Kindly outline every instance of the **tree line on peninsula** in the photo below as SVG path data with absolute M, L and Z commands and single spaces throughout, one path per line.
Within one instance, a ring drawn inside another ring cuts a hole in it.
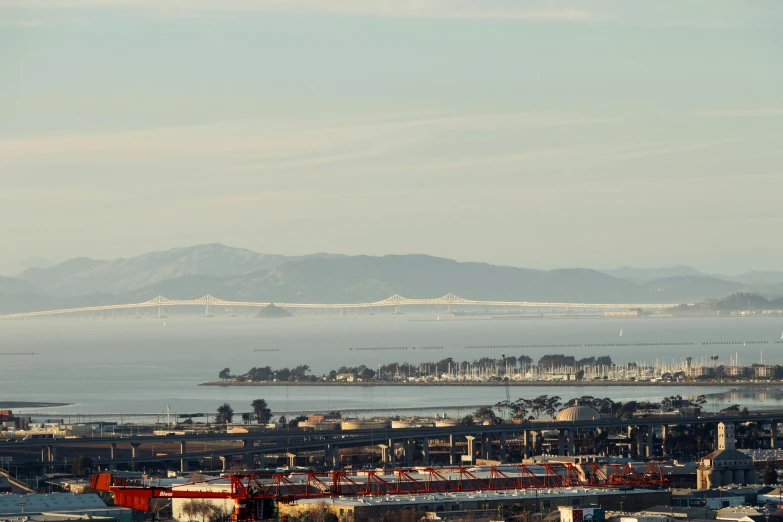
M 485 376 L 490 380 L 500 380 L 517 372 L 537 368 L 581 368 L 593 366 L 612 366 L 613 362 L 610 356 L 592 356 L 579 359 L 561 354 L 548 354 L 540 357 L 536 365 L 530 356 L 505 356 L 500 358 L 484 357 L 470 361 L 456 361 L 450 357 L 439 361 L 414 364 L 408 362 L 383 364 L 376 369 L 364 365 L 354 366 L 342 366 L 319 376 L 312 374 L 309 365 L 303 364 L 292 368 L 284 367 L 274 369 L 269 366 L 252 368 L 244 374 L 234 375 L 230 368 L 224 368 L 217 375 L 222 382 L 282 382 L 351 381 L 361 382 L 370 381 L 392 381 L 407 377 L 416 378 L 446 375 L 478 375 Z

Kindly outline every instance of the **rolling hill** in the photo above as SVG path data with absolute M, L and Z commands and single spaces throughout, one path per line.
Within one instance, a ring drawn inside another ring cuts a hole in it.
M 194 275 L 212 277 L 223 277 L 234 276 L 262 269 L 270 269 L 296 258 L 279 255 L 262 254 L 243 249 L 228 247 L 221 244 L 209 244 L 149 253 L 129 258 L 122 258 L 108 261 L 85 258 L 76 258 L 48 268 L 32 268 L 24 271 L 17 278 L 31 284 L 41 292 L 61 297 L 71 297 L 101 293 L 126 294 L 136 289 L 180 277 Z M 314 254 L 314 256 L 333 257 L 329 254 Z
M 396 293 L 408 297 L 436 298 L 450 292 L 468 299 L 526 301 L 617 303 L 692 303 L 740 292 L 757 292 L 772 299 L 783 295 L 783 285 L 755 283 L 756 277 L 748 277 L 749 284 L 706 275 L 684 266 L 661 269 L 619 269 L 618 277 L 597 270 L 579 269 L 539 270 L 465 262 L 423 255 L 351 256 L 316 254 L 297 257 L 259 253 L 217 244 L 207 244 L 106 261 L 80 257 L 46 268 L 29 268 L 16 278 L 0 277 L 0 310 L 7 312 L 125 302 L 140 302 L 162 295 L 173 298 L 197 298 L 208 293 L 227 300 L 289 302 L 370 302 L 384 299 Z M 665 277 L 650 277 L 668 273 Z

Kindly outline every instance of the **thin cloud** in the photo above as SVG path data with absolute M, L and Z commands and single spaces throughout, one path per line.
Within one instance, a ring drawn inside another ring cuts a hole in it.
M 428 140 L 433 134 L 464 130 L 531 128 L 611 124 L 621 121 L 613 118 L 539 113 L 481 113 L 455 116 L 426 116 L 411 114 L 407 118 L 367 120 L 354 122 L 322 122 L 314 126 L 305 122 L 284 129 L 272 123 L 266 126 L 252 122 L 238 122 L 186 127 L 155 128 L 130 132 L 52 136 L 24 139 L 0 139 L 0 161 L 4 164 L 107 164 L 189 160 L 209 158 L 233 158 L 231 164 L 261 166 L 258 162 L 270 162 L 265 167 L 284 166 L 293 167 L 335 163 L 385 154 L 415 142 Z
M 116 10 L 148 12 L 168 17 L 198 13 L 262 12 L 339 14 L 399 18 L 474 19 L 531 21 L 581 21 L 593 18 L 594 14 L 580 7 L 567 6 L 555 7 L 549 2 L 534 4 L 525 9 L 495 0 L 272 0 L 226 0 L 220 3 L 209 0 L 9 0 L 0 0 L 0 7 L 23 10 L 86 10 L 101 11 Z
M 203 202 L 198 200 L 197 204 L 206 203 L 207 205 L 219 207 L 233 207 L 237 205 L 258 204 L 284 204 L 299 200 L 309 194 L 302 190 L 281 190 L 279 191 L 270 191 L 258 193 L 251 193 L 227 195 L 210 198 Z M 187 202 L 191 206 L 193 202 Z
M 30 28 L 43 26 L 48 24 L 46 21 L 42 19 L 0 19 L 0 27 L 23 27 Z
M 692 116 L 710 118 L 747 118 L 756 117 L 783 116 L 783 107 L 765 107 L 761 108 L 745 108 L 723 109 L 719 109 L 700 111 L 692 113 Z

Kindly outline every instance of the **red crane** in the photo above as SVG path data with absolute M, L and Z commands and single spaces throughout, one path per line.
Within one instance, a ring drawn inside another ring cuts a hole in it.
M 233 499 L 235 503 L 234 522 L 243 522 L 263 519 L 264 506 L 270 502 L 292 503 L 298 500 L 346 496 L 369 496 L 511 490 L 522 489 L 582 487 L 659 486 L 669 483 L 661 471 L 660 463 L 652 462 L 641 473 L 629 464 L 595 464 L 576 466 L 569 463 L 525 466 L 521 464 L 503 466 L 400 469 L 386 472 L 372 470 L 349 473 L 342 471 L 320 472 L 300 472 L 265 474 L 233 474 L 191 483 L 187 486 L 208 485 L 216 481 L 228 481 L 228 489 L 197 491 L 186 489 L 145 485 L 141 481 L 119 478 L 107 472 L 92 476 L 91 488 L 98 491 L 114 493 L 114 504 L 142 511 L 149 511 L 152 499 Z

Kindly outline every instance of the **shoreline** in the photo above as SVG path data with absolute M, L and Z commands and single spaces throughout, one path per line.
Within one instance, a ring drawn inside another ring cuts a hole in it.
M 42 402 L 42 401 L 0 401 L 0 409 L 27 408 L 50 408 L 57 407 L 72 406 L 73 403 Z
M 436 387 L 445 386 L 468 387 L 483 387 L 487 386 L 504 387 L 506 382 L 418 382 L 414 383 L 406 382 L 325 382 L 321 381 L 309 382 L 229 382 L 211 381 L 198 384 L 198 386 L 237 387 L 278 387 L 282 386 L 315 387 L 380 387 L 384 386 L 399 387 Z M 657 382 L 609 381 L 605 382 L 585 381 L 535 381 L 522 383 L 509 382 L 507 386 L 516 388 L 529 387 L 673 387 L 685 386 L 702 387 L 708 386 L 713 387 L 783 387 L 783 383 L 766 382 L 699 382 L 695 381 L 681 382 Z

